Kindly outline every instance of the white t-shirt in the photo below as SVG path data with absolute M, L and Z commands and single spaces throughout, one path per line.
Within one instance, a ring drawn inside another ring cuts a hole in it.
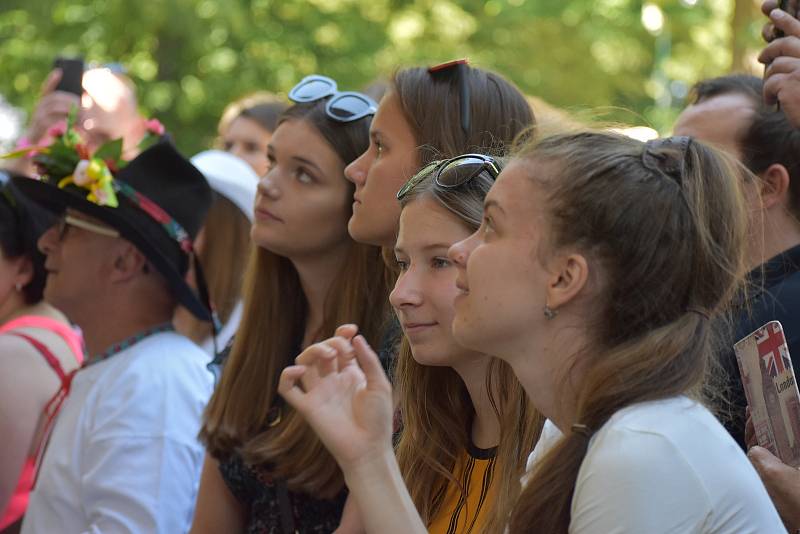
M 213 377 L 206 367 L 208 355 L 188 339 L 173 332 L 164 332 L 147 338 L 101 362 L 89 366 L 75 375 L 69 396 L 61 410 L 46 452 L 24 521 L 22 532 L 26 534 L 79 533 L 183 533 L 189 530 L 194 508 L 204 451 L 197 439 L 201 415 L 211 393 Z
M 759 477 L 742 451 L 712 414 L 703 406 L 685 397 L 674 398 L 638 404 L 619 411 L 591 438 L 586 456 L 579 469 L 571 507 L 570 534 L 777 534 L 786 531 Z M 540 439 L 528 460 L 529 471 L 544 454 L 561 439 L 562 433 L 548 420 Z

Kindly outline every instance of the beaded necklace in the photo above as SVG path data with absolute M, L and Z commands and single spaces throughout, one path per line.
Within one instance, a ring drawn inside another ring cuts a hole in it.
M 114 344 L 103 352 L 97 355 L 87 358 L 83 366 L 84 368 L 90 365 L 103 361 L 120 352 L 153 335 L 164 332 L 174 331 L 174 326 L 170 323 L 163 323 L 135 334 L 119 342 Z

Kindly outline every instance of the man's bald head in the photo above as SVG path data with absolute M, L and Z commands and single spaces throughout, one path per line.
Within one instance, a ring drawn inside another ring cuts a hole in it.
M 138 112 L 138 105 L 133 84 L 127 77 L 117 74 L 106 68 L 96 68 L 85 71 L 83 79 L 84 94 L 82 98 L 82 104 L 80 124 L 92 151 L 107 141 L 119 138 L 123 138 L 123 152 L 126 159 L 130 159 L 136 156 L 136 147 L 143 136 L 145 131 L 144 120 Z

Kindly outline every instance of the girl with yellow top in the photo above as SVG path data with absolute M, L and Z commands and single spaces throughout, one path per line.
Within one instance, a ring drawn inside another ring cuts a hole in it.
M 417 510 L 432 534 L 483 533 L 491 523 L 502 524 L 519 492 L 527 454 L 535 444 L 540 427 L 538 416 L 525 399 L 524 392 L 507 364 L 456 344 L 451 331 L 457 288 L 455 284 L 456 270 L 446 254 L 451 245 L 471 235 L 480 225 L 484 197 L 500 170 L 497 161 L 477 153 L 427 165 L 397 193 L 402 206 L 398 237 L 394 250 L 400 275 L 389 298 L 404 332 L 395 375 L 403 427 L 396 450 L 399 466 Z

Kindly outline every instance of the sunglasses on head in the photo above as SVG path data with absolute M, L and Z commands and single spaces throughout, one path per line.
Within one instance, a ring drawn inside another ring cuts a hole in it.
M 482 173 L 487 172 L 492 180 L 496 179 L 501 170 L 500 164 L 492 157 L 480 154 L 465 154 L 450 159 L 433 161 L 416 173 L 400 190 L 397 194 L 397 199 L 401 200 L 423 180 L 433 174 L 436 185 L 443 188 L 454 188 L 459 187 L 471 181 Z
M 460 119 L 462 129 L 468 136 L 471 124 L 470 111 L 470 93 L 466 78 L 466 72 L 468 68 L 468 61 L 465 57 L 464 59 L 455 60 L 444 63 L 428 68 L 428 73 L 433 77 L 441 76 L 450 73 L 454 73 L 458 76 L 460 105 Z
M 325 112 L 328 117 L 339 122 L 350 122 L 358 120 L 367 116 L 374 115 L 377 110 L 377 103 L 369 97 L 361 93 L 351 91 L 339 92 L 335 81 L 328 77 L 320 75 L 309 75 L 304 78 L 288 92 L 288 98 L 295 103 L 308 103 L 331 97 L 325 105 Z

